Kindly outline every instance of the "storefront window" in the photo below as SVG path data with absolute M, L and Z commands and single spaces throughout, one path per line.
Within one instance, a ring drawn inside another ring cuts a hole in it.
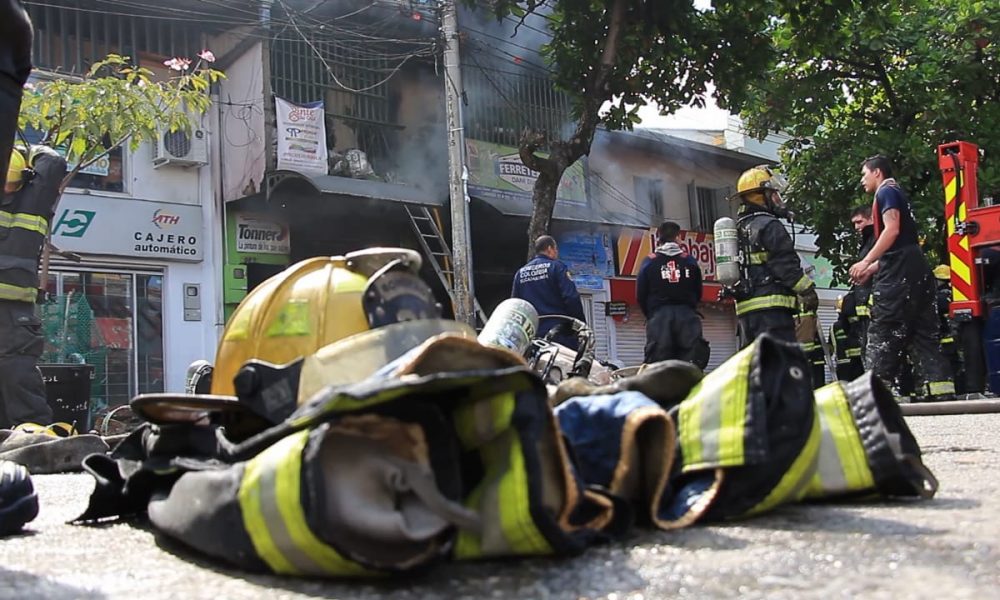
M 55 272 L 49 274 L 47 286 L 52 301 L 39 307 L 47 340 L 42 362 L 57 363 L 84 363 L 94 366 L 94 378 L 91 388 L 91 423 L 105 410 L 125 404 L 137 393 L 163 392 L 162 291 L 162 276 L 158 274 L 101 271 Z

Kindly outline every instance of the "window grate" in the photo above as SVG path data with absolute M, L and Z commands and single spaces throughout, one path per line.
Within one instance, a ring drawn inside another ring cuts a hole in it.
M 463 86 L 468 104 L 464 108 L 464 124 L 469 138 L 510 146 L 518 146 L 522 131 L 527 128 L 546 133 L 553 139 L 562 139 L 572 126 L 569 98 L 554 88 L 549 78 L 526 75 L 467 64 L 463 69 Z
M 112 12 L 102 13 L 89 3 L 78 0 L 61 0 L 60 5 L 24 3 L 34 25 L 33 60 L 35 68 L 69 74 L 84 74 L 95 63 L 114 52 L 137 59 L 144 55 L 151 55 L 155 57 L 194 56 L 200 51 L 200 33 L 189 21 L 175 20 L 151 13 L 147 15 L 125 15 Z

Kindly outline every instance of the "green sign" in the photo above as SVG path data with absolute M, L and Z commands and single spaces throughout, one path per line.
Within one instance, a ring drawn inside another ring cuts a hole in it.
M 471 139 L 466 139 L 467 166 L 469 170 L 469 192 L 474 195 L 492 197 L 514 197 L 530 201 L 534 185 L 539 173 L 524 165 L 520 158 L 518 148 Z M 557 194 L 557 201 L 567 203 L 582 205 L 587 203 L 585 179 L 585 169 L 582 161 L 577 161 L 566 170 L 560 182 Z

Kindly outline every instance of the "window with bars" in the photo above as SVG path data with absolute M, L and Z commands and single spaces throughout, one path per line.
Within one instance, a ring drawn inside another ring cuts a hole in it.
M 731 216 L 728 203 L 728 198 L 731 188 L 726 187 L 720 188 L 711 188 L 698 186 L 693 182 L 688 185 L 688 195 L 691 223 L 691 230 L 708 233 L 713 231 L 715 221 L 722 216 Z
M 463 65 L 462 77 L 466 103 L 463 109 L 464 123 L 467 137 L 508 146 L 518 146 L 522 131 L 526 128 L 549 133 L 552 138 L 560 139 L 571 122 L 569 97 L 554 88 L 550 78 L 513 72 L 477 64 Z
M 634 187 L 635 191 L 636 205 L 640 207 L 645 207 L 651 218 L 651 225 L 657 225 L 663 220 L 664 214 L 664 182 L 659 179 L 650 178 L 638 176 L 634 176 Z
M 111 53 L 129 56 L 135 60 L 178 56 L 193 57 L 201 50 L 201 31 L 188 19 L 174 19 L 152 10 L 133 8 L 103 11 L 97 4 L 83 0 L 60 0 L 60 3 L 24 3 L 34 26 L 33 61 L 37 69 L 73 74 L 84 74 L 92 65 Z

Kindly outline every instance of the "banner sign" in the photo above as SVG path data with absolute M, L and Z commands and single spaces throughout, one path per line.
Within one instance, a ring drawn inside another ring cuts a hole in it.
M 625 229 L 618 237 L 616 247 L 616 267 L 618 276 L 631 277 L 637 276 L 643 262 L 653 251 L 653 246 L 656 228 L 647 229 Z M 704 280 L 715 280 L 715 259 L 713 242 L 714 238 L 711 234 L 682 230 L 678 238 L 678 245 L 696 259 L 702 271 Z
M 325 118 L 324 105 L 322 101 L 300 105 L 275 97 L 277 129 L 277 169 L 288 170 L 308 175 L 328 175 L 328 155 L 326 143 Z
M 241 252 L 286 255 L 290 253 L 290 233 L 287 225 L 261 216 L 249 214 L 237 214 L 235 218 L 236 228 L 236 251 Z
M 511 198 L 523 200 L 530 203 L 535 182 L 539 173 L 524 165 L 520 158 L 517 148 L 473 139 L 466 139 L 466 156 L 469 173 L 468 187 L 470 195 L 487 199 L 494 198 Z M 582 161 L 577 161 L 564 172 L 557 191 L 557 202 L 579 205 L 586 205 L 587 201 L 585 179 L 585 169 Z
M 91 195 L 63 194 L 52 222 L 52 241 L 60 249 L 80 253 L 105 254 L 179 261 L 202 261 L 204 229 L 201 206 L 185 205 Z
M 610 244 L 610 235 L 606 233 L 593 233 L 582 231 L 575 231 L 557 235 L 557 242 L 559 250 L 559 259 L 566 264 L 575 283 L 579 289 L 603 290 L 605 278 L 612 277 L 615 273 L 613 255 Z

